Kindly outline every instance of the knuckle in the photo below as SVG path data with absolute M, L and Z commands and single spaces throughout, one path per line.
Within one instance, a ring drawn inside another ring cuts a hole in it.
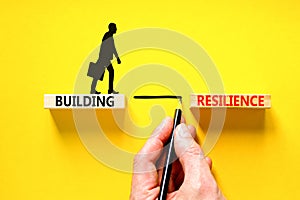
M 219 189 L 216 182 L 214 180 L 210 179 L 204 179 L 201 184 L 200 188 L 199 189 L 200 193 L 207 194 L 217 194 L 219 193 Z
M 136 154 L 134 157 L 133 163 L 133 167 L 136 171 L 137 170 L 141 168 L 140 164 L 141 166 L 142 160 L 143 159 L 141 154 Z
M 141 153 L 140 155 L 139 153 L 135 155 L 134 158 L 134 163 L 136 163 L 140 162 L 141 158 Z
M 193 156 L 202 156 L 203 153 L 202 152 L 199 146 L 194 144 L 195 145 L 193 145 L 190 147 L 186 149 L 185 154 Z

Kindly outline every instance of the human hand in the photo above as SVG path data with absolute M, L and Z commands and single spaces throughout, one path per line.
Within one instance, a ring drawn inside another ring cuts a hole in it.
M 117 59 L 117 63 L 120 64 L 121 64 L 121 61 L 119 57 Z
M 183 123 L 176 127 L 174 142 L 175 151 L 180 160 L 173 161 L 173 165 L 169 185 L 169 191 L 167 197 L 168 200 L 177 199 L 215 199 L 225 199 L 220 191 L 214 178 L 210 170 L 212 163 L 210 159 L 205 157 L 200 147 L 193 138 L 196 134 L 195 128 L 191 126 L 187 126 Z M 157 199 L 159 192 L 159 186 L 163 169 L 157 169 L 157 164 L 163 148 L 171 133 L 173 123 L 172 119 L 168 117 L 157 127 L 142 149 L 140 151 L 135 157 L 134 164 L 134 174 L 132 178 L 132 183 L 130 199 L 133 200 L 153 200 Z

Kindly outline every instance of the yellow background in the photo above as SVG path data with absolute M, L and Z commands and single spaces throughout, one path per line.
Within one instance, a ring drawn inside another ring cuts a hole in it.
M 270 93 L 272 97 L 272 108 L 264 113 L 263 125 L 258 127 L 246 126 L 225 129 L 213 151 L 209 155 L 213 160 L 214 172 L 225 195 L 230 199 L 300 199 L 299 185 L 300 169 L 299 102 L 299 59 L 300 11 L 299 2 L 295 0 L 277 1 L 237 1 L 233 0 L 223 1 L 116 1 L 106 2 L 102 1 L 40 1 L 1 1 L 0 16 L 1 29 L 0 34 L 1 91 L 0 176 L 0 199 L 128 199 L 130 191 L 131 174 L 115 171 L 101 164 L 88 153 L 81 143 L 75 131 L 71 128 L 57 127 L 49 111 L 43 109 L 43 93 L 72 93 L 76 75 L 86 57 L 99 44 L 109 22 L 116 22 L 118 26 L 118 34 L 128 30 L 143 27 L 159 27 L 173 29 L 192 38 L 205 48 L 217 66 L 223 80 L 226 93 Z M 130 67 L 130 57 L 123 59 L 122 68 Z M 143 63 L 143 56 L 133 58 Z M 134 149 L 138 149 L 142 145 L 138 142 Z M 121 67 L 115 66 L 116 74 Z

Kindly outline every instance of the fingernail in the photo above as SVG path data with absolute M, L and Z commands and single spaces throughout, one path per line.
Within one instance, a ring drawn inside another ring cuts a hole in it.
M 162 122 L 163 125 L 166 125 L 168 122 L 170 118 L 171 117 L 166 117 Z
M 164 119 L 163 120 L 159 126 L 157 127 L 160 129 L 164 127 L 167 123 L 168 121 L 168 117 Z
M 189 132 L 186 125 L 184 124 L 180 124 L 178 127 L 178 131 L 180 136 L 183 137 L 189 137 Z

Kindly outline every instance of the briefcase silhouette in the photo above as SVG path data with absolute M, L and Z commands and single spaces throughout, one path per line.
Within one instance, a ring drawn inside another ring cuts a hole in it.
M 105 68 L 98 60 L 96 63 L 90 62 L 87 74 L 87 76 L 101 80 L 103 80 L 103 76 L 105 69 Z

